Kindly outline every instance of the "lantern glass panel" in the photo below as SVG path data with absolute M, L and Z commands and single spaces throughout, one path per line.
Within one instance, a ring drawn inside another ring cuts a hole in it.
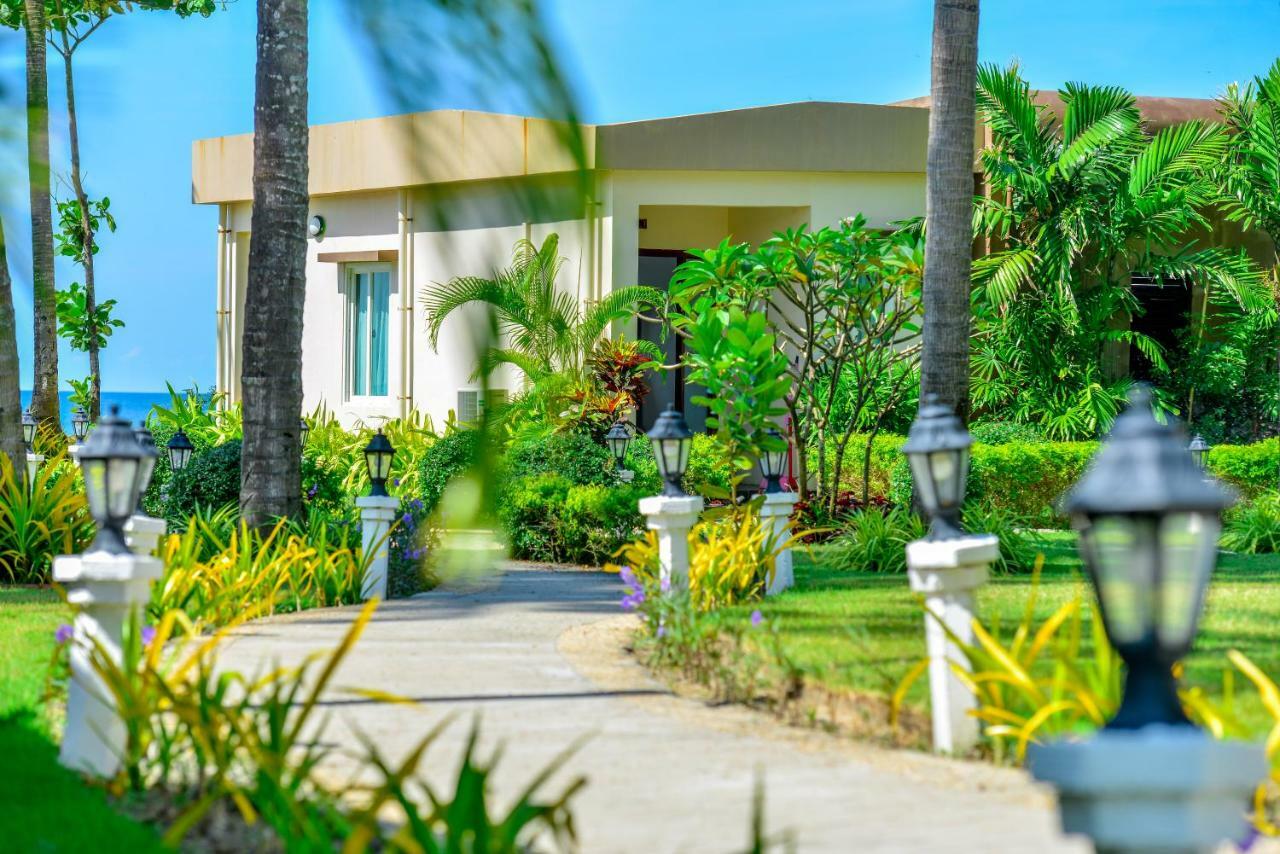
M 374 451 L 366 452 L 366 457 L 369 474 L 371 479 L 376 480 L 385 480 L 389 477 L 392 455 L 389 453 Z
M 117 519 L 129 517 L 135 509 L 137 499 L 135 488 L 138 478 L 141 459 L 125 457 L 108 459 L 106 469 L 107 503 L 109 515 Z
M 1158 522 L 1155 517 L 1116 515 L 1093 518 L 1081 533 L 1081 548 L 1092 572 L 1110 638 L 1116 646 L 1142 642 L 1150 637 L 1156 616 L 1155 602 L 1160 554 L 1158 542 Z
M 938 507 L 945 511 L 959 506 L 965 478 L 964 472 L 967 459 L 967 450 L 956 449 L 929 452 L 928 463 L 930 469 Z
M 606 440 L 611 453 L 617 462 L 621 464 L 624 459 L 628 442 L 628 437 L 622 437 L 608 436 Z
M 1215 563 L 1220 521 L 1214 514 L 1196 513 L 1176 513 L 1163 518 L 1160 524 L 1161 573 L 1157 630 L 1161 646 L 1176 653 L 1184 652 L 1190 647 L 1199 618 L 1203 594 Z
M 935 513 L 939 507 L 939 501 L 927 455 L 923 454 L 909 454 L 908 458 L 912 474 L 914 486 L 926 511 L 931 514 Z
M 171 447 L 168 449 L 171 469 L 178 471 L 184 468 L 189 460 L 191 453 L 191 449 Z
M 80 459 L 85 485 L 85 493 L 91 516 L 96 520 L 105 520 L 108 515 L 106 472 L 106 461 L 101 459 Z
M 146 490 L 150 484 L 156 463 L 156 456 L 147 456 L 142 458 L 140 462 L 139 483 L 139 491 L 140 493 Z
M 763 474 L 767 477 L 778 477 L 782 474 L 785 464 L 786 450 L 776 450 L 774 451 L 766 451 L 762 456 L 761 462 L 763 466 Z

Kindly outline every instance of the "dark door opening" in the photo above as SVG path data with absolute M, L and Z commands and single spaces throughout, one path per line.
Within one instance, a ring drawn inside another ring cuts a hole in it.
M 1169 279 L 1163 281 L 1134 277 L 1132 291 L 1139 304 L 1139 312 L 1131 319 L 1131 329 L 1144 334 L 1156 341 L 1166 353 L 1176 348 L 1179 333 L 1188 326 L 1192 303 L 1192 290 L 1188 282 L 1183 280 Z M 1154 367 L 1150 359 L 1135 347 L 1130 348 L 1130 376 L 1136 380 L 1151 382 L 1154 378 Z
M 648 379 L 652 391 L 641 403 L 638 415 L 639 426 L 646 431 L 651 429 L 658 415 L 670 404 L 674 403 L 677 410 L 683 413 L 689 428 L 696 432 L 703 432 L 706 428 L 706 408 L 692 403 L 692 397 L 704 394 L 703 387 L 686 382 L 684 368 L 651 373 Z M 669 288 L 671 276 L 678 265 L 689 258 L 688 254 L 679 250 L 663 250 L 641 249 L 638 260 L 638 283 L 665 291 Z M 663 350 L 663 362 L 668 365 L 677 363 L 684 354 L 683 339 L 653 323 L 640 322 L 639 337 L 652 342 Z

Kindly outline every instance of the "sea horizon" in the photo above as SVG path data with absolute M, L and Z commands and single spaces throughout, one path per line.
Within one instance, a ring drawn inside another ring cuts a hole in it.
M 112 405 L 120 406 L 120 416 L 134 424 L 144 420 L 155 405 L 161 405 L 167 408 L 171 400 L 167 388 L 156 391 L 113 391 L 103 389 L 102 394 L 102 409 L 104 413 L 109 412 Z M 59 391 L 59 400 L 61 425 L 64 432 L 71 436 L 72 430 L 71 419 L 75 409 L 70 402 L 71 391 Z M 23 389 L 21 393 L 21 405 L 24 410 L 30 405 L 32 391 Z

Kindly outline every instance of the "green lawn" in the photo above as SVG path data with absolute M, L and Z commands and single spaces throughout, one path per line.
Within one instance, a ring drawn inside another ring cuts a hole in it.
M 156 835 L 149 829 L 122 816 L 108 804 L 103 790 L 85 785 L 80 779 L 57 764 L 56 738 L 51 723 L 39 708 L 58 625 L 69 621 L 70 613 L 52 590 L 0 587 L 0 751 L 6 773 L 0 775 L 0 820 L 5 850 L 52 852 L 146 852 L 163 850 Z
M 874 574 L 832 564 L 823 547 L 796 551 L 796 588 L 762 603 L 732 609 L 733 619 L 745 622 L 757 606 L 770 621 L 777 617 L 785 651 L 812 677 L 827 685 L 889 696 L 907 670 L 924 656 L 923 615 L 919 600 L 910 592 L 905 575 Z M 1187 681 L 1220 696 L 1223 669 L 1229 667 L 1225 654 L 1230 649 L 1240 649 L 1268 674 L 1280 679 L 1280 555 L 1222 555 L 1214 578 L 1196 647 L 1187 663 Z M 1074 549 L 1074 535 L 1062 531 L 1044 534 L 1041 544 L 1047 559 L 1035 611 L 1037 624 L 1074 595 L 1092 596 Z M 996 575 L 978 594 L 978 614 L 986 626 L 1000 620 L 1006 637 L 1022 616 L 1031 590 L 1031 575 Z M 1240 717 L 1263 734 L 1272 722 L 1262 709 L 1250 684 L 1241 676 L 1237 680 Z M 908 695 L 908 704 L 922 709 L 927 701 L 926 680 L 920 679 Z

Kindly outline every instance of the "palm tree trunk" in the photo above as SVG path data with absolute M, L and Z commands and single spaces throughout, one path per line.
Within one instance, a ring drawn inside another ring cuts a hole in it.
M 12 462 L 16 478 L 26 477 L 25 453 L 21 430 L 21 401 L 19 385 L 19 369 L 15 318 L 12 297 L 12 287 L 8 267 L 3 222 L 0 219 L 0 454 L 7 454 Z
M 972 220 L 973 198 L 975 102 L 979 0 L 935 0 L 931 77 L 931 102 L 927 156 L 926 205 L 927 234 L 923 295 L 924 317 L 921 381 L 922 393 L 935 393 L 967 421 L 968 409 L 970 303 L 970 276 L 973 246 Z
M 243 516 L 250 525 L 260 526 L 280 516 L 298 515 L 301 506 L 299 418 L 302 406 L 301 355 L 308 204 L 307 0 L 257 0 L 258 15 L 253 180 L 254 192 L 243 342 L 242 383 L 244 432 L 240 502 Z
M 89 200 L 83 187 L 73 71 L 73 49 L 65 30 L 61 34 L 68 119 L 68 132 L 71 166 L 71 182 L 81 214 L 81 228 L 83 235 L 83 249 L 81 261 L 84 271 L 84 284 L 86 295 L 86 313 L 89 319 L 88 328 L 88 354 L 90 377 L 90 395 L 88 415 L 90 421 L 96 423 L 100 418 L 101 395 L 100 358 L 97 335 L 92 319 L 96 317 L 96 296 L 93 245 L 94 241 L 93 222 L 89 214 Z
M 34 386 L 31 404 L 32 415 L 40 422 L 55 428 L 59 426 L 58 369 L 58 354 L 53 242 L 50 194 L 50 172 L 45 31 L 45 9 L 43 0 L 25 0 L 26 28 L 27 143 L 32 237 L 34 324 Z

